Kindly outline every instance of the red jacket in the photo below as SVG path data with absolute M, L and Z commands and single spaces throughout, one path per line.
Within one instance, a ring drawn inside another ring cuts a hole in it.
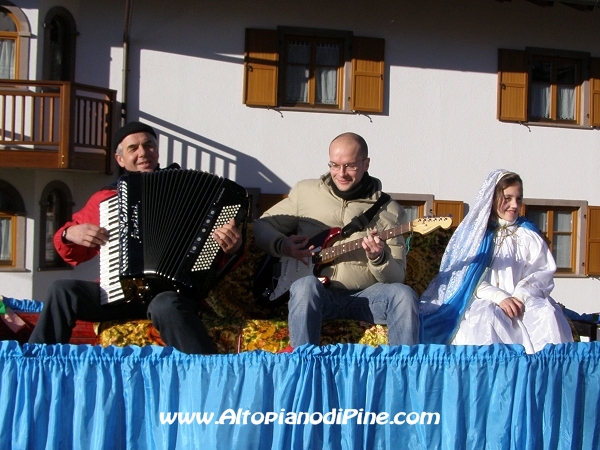
M 103 189 L 93 194 L 83 208 L 72 215 L 72 220 L 65 223 L 62 227 L 58 229 L 54 236 L 54 245 L 59 255 L 68 263 L 74 266 L 87 261 L 99 254 L 100 247 L 87 247 L 72 243 L 64 243 L 62 239 L 63 230 L 74 225 L 89 223 L 97 225 L 100 223 L 99 214 L 100 202 L 116 195 L 117 191 L 114 189 Z
M 111 189 L 107 188 L 94 193 L 83 208 L 72 215 L 72 220 L 65 223 L 62 227 L 58 229 L 54 236 L 54 245 L 59 255 L 68 263 L 74 266 L 87 261 L 98 255 L 100 251 L 100 247 L 87 247 L 72 243 L 64 243 L 62 239 L 62 234 L 63 230 L 71 226 L 86 223 L 91 223 L 97 225 L 100 223 L 99 212 L 101 202 L 117 194 L 116 188 Z M 220 267 L 223 267 L 231 258 L 220 251 L 216 259 Z M 243 244 L 240 250 L 241 256 L 235 263 L 231 269 L 235 268 L 241 263 L 244 253 L 244 247 Z

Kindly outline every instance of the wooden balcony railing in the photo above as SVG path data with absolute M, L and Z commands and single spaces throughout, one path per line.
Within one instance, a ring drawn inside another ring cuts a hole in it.
M 113 160 L 110 149 L 110 144 L 115 118 L 116 92 L 109 89 L 69 82 L 14 80 L 0 80 L 0 167 L 38 168 L 49 169 L 71 169 L 111 173 Z

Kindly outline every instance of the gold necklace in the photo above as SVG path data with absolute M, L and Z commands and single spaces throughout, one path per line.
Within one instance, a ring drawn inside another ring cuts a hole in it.
M 515 236 L 517 231 L 519 227 L 513 224 L 511 225 L 499 225 L 495 231 L 494 242 L 497 248 L 497 252 L 507 238 L 511 238 L 517 241 L 517 236 Z M 510 230 L 509 231 L 509 227 L 513 227 L 514 225 L 514 229 Z

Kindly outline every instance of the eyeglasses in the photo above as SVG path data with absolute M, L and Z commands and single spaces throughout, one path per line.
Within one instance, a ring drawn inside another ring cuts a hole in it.
M 328 164 L 328 166 L 331 170 L 336 172 L 342 169 L 343 168 L 348 172 L 352 172 L 357 171 L 360 163 L 364 162 L 364 159 L 363 161 L 356 163 L 350 163 L 341 165 L 334 163 L 330 161 Z

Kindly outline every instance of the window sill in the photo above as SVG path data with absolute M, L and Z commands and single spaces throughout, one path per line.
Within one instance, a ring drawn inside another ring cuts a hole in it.
M 532 122 L 514 122 L 520 125 L 527 127 L 537 127 L 560 128 L 570 129 L 591 130 L 598 130 L 598 127 L 592 127 L 588 125 L 566 124 L 554 123 Z
M 40 267 L 36 270 L 39 272 L 57 271 L 66 270 L 73 270 L 73 267 L 69 265 L 64 265 L 66 266 L 46 267 Z
M 0 266 L 0 272 L 4 272 L 7 273 L 11 272 L 16 273 L 25 273 L 32 272 L 29 270 L 24 268 L 8 267 L 4 267 Z
M 555 273 L 554 276 L 554 278 L 589 278 L 589 276 L 582 273 L 578 274 L 579 273 Z
M 324 113 L 346 114 L 361 115 L 365 115 L 382 114 L 379 112 L 362 112 L 358 111 L 328 108 L 308 107 L 302 107 L 280 106 L 277 107 L 263 106 L 245 105 L 252 108 L 264 108 L 269 110 L 273 110 L 279 112 L 301 112 Z

